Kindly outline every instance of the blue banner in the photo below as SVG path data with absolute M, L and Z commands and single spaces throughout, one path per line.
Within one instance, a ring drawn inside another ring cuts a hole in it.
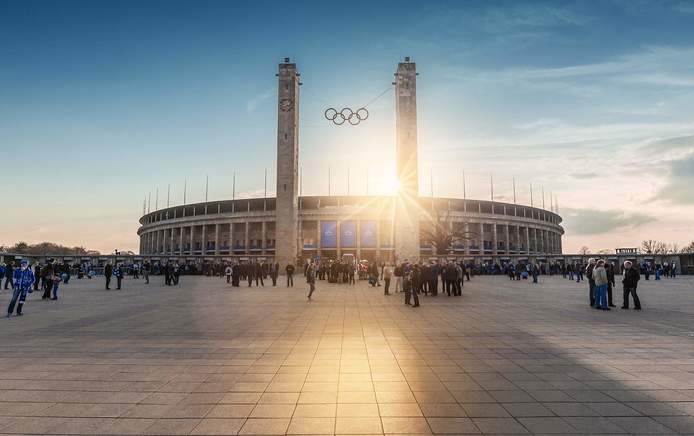
M 377 225 L 376 221 L 361 221 L 360 226 L 360 240 L 362 248 L 377 248 Z
M 337 248 L 337 221 L 321 221 L 321 248 Z
M 341 247 L 350 248 L 356 247 L 356 221 L 343 221 L 340 225 L 340 243 Z

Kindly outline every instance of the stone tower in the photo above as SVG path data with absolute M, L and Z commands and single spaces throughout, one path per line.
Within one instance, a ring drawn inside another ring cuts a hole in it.
M 395 253 L 399 262 L 407 259 L 411 262 L 419 260 L 419 218 L 418 185 L 417 130 L 416 91 L 416 64 L 406 57 L 404 62 L 399 63 L 395 77 L 396 119 L 396 169 L 400 187 L 396 202 L 395 229 Z
M 280 271 L 284 271 L 284 267 L 289 263 L 296 263 L 298 252 L 298 173 L 299 96 L 300 74 L 296 71 L 296 63 L 290 63 L 289 58 L 285 58 L 283 63 L 279 64 L 278 83 L 278 118 L 277 141 L 277 186 L 276 191 L 275 258 L 280 265 Z

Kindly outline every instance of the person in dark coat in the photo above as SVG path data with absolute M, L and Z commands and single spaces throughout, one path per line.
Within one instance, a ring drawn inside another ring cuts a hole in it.
M 293 287 L 293 275 L 295 271 L 295 268 L 293 264 L 288 264 L 285 269 L 286 275 L 287 287 Z
M 110 262 L 109 260 L 105 265 L 104 270 L 104 274 L 106 282 L 105 283 L 105 288 L 106 290 L 110 290 L 110 284 L 111 278 L 113 274 L 113 267 Z
M 613 290 L 615 286 L 615 273 L 614 264 L 611 262 L 607 262 L 605 266 L 608 280 L 607 286 L 608 307 L 617 307 L 613 303 Z
M 38 291 L 39 285 L 41 278 L 41 264 L 37 263 L 34 270 L 34 281 L 33 288 L 34 286 L 34 291 Z
M 624 261 L 624 277 L 622 281 L 623 287 L 623 302 L 622 309 L 629 309 L 629 295 L 631 295 L 634 301 L 635 310 L 641 310 L 641 305 L 640 300 L 636 292 L 638 282 L 640 279 L 640 274 L 637 268 L 633 268 L 632 262 L 628 261 Z
M 273 263 L 271 267 L 270 273 L 272 281 L 272 286 L 276 286 L 279 273 L 279 269 L 280 267 L 279 263 Z
M 8 262 L 6 266 L 5 273 L 5 282 L 4 289 L 7 290 L 9 285 L 10 286 L 14 289 L 14 284 L 13 280 L 14 270 L 13 264 L 12 262 Z M 0 283 L 1 281 L 1 276 L 0 278 Z
M 51 293 L 53 286 L 54 264 L 49 258 L 45 267 L 41 269 L 42 279 L 42 285 L 44 292 L 41 299 L 47 299 L 51 298 Z
M 264 264 L 259 263 L 255 263 L 254 274 L 255 275 L 256 287 L 259 286 L 258 284 L 260 281 L 260 286 L 264 286 L 264 282 L 263 281 L 264 275 L 265 275 L 263 266 Z

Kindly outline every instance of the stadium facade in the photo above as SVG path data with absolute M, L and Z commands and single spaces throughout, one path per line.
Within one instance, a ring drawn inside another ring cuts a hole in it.
M 244 261 L 260 258 L 285 264 L 310 257 L 335 258 L 352 255 L 359 259 L 382 260 L 416 260 L 436 255 L 436 250 L 424 235 L 436 224 L 468 236 L 451 247 L 444 255 L 477 263 L 532 260 L 547 261 L 562 257 L 562 219 L 558 214 L 539 208 L 507 203 L 466 199 L 418 197 L 416 66 L 408 57 L 398 65 L 394 78 L 396 109 L 396 170 L 399 183 L 399 192 L 392 196 L 298 196 L 299 128 L 299 102 L 300 76 L 295 65 L 286 58 L 278 70 L 277 186 L 276 197 L 240 199 L 174 206 L 148 213 L 140 218 L 140 256 L 184 258 L 189 261 L 222 259 Z

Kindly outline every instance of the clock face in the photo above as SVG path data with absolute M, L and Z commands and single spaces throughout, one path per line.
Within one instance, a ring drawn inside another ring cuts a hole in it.
M 290 111 L 293 107 L 293 101 L 290 99 L 281 99 L 279 103 L 279 107 L 281 111 L 286 112 Z

